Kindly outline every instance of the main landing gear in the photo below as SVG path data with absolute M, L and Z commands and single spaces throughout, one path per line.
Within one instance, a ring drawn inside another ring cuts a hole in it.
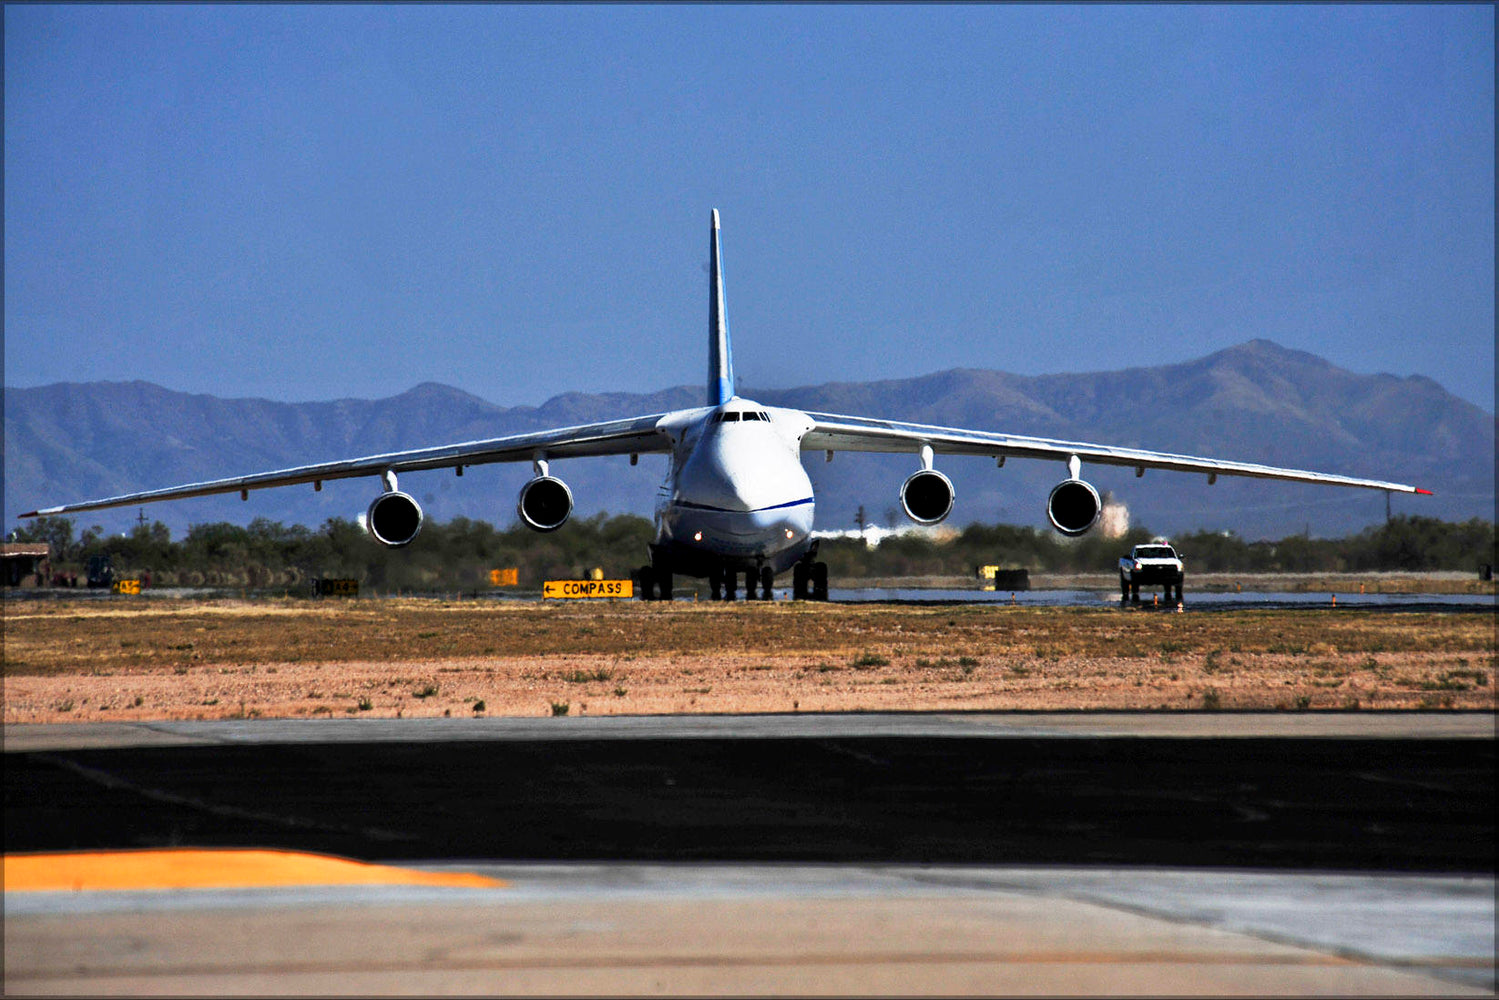
M 798 562 L 793 568 L 793 600 L 809 600 L 828 601 L 828 577 L 826 564 L 822 562 Z
M 647 565 L 641 567 L 636 574 L 640 599 L 645 601 L 658 600 L 672 601 L 672 574 L 667 570 L 663 570 Z

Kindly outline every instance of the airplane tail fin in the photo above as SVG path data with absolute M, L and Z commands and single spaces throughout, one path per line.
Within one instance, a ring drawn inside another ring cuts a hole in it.
M 709 360 L 706 406 L 718 406 L 732 398 L 735 393 L 731 348 L 725 308 L 720 241 L 720 220 L 718 209 L 713 209 L 711 221 Z

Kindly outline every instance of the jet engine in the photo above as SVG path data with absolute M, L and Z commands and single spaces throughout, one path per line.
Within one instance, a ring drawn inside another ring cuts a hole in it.
M 1068 536 L 1079 536 L 1087 532 L 1098 521 L 1102 507 L 1100 496 L 1092 485 L 1080 479 L 1072 478 L 1059 483 L 1049 494 L 1046 509 L 1048 520 L 1061 533 Z
M 528 527 L 539 532 L 549 532 L 560 528 L 569 518 L 573 508 L 573 498 L 569 487 L 560 479 L 546 474 L 529 480 L 521 489 L 517 505 L 517 514 Z
M 950 513 L 954 500 L 954 489 L 948 477 L 934 469 L 923 469 L 912 474 L 901 486 L 900 495 L 902 506 L 908 517 L 919 524 L 930 525 L 943 521 Z
M 389 490 L 376 497 L 367 510 L 364 520 L 365 528 L 375 540 L 388 547 L 394 548 L 406 546 L 416 537 L 422 526 L 424 517 L 422 509 L 415 499 L 404 492 Z

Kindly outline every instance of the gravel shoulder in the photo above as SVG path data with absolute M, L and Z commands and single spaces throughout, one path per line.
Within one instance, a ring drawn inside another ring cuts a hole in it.
M 995 606 L 643 603 L 579 604 L 409 599 L 121 600 L 5 601 L 4 722 L 9 723 L 245 718 L 582 715 L 815 711 L 1165 709 L 1495 709 L 1495 633 L 1491 615 L 1316 609 L 1223 611 L 1181 615 L 1123 608 L 1036 608 Z

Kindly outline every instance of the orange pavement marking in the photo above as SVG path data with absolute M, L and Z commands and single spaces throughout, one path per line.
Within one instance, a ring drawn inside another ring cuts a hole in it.
M 300 852 L 272 850 L 206 849 L 149 849 L 112 851 L 3 855 L 3 886 L 5 891 L 68 891 L 262 887 L 328 885 L 416 885 L 483 888 L 504 887 L 506 882 L 472 873 L 427 872 Z

